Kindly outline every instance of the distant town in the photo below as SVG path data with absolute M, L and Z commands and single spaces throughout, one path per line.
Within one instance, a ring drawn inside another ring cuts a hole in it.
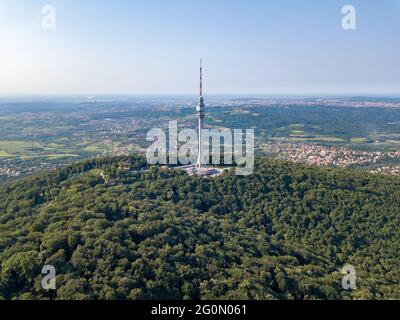
M 285 160 L 317 166 L 329 166 L 345 168 L 352 167 L 360 167 L 375 166 L 377 167 L 369 171 L 372 173 L 380 173 L 385 174 L 400 175 L 400 166 L 396 165 L 388 166 L 378 166 L 382 163 L 394 160 L 400 162 L 400 151 L 393 152 L 367 151 L 354 150 L 342 147 L 330 147 L 311 144 L 295 143 L 268 143 L 261 146 L 265 151 Z

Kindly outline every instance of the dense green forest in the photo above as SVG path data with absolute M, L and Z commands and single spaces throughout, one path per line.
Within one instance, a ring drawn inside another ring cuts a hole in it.
M 237 177 L 232 170 L 218 177 L 204 179 L 189 176 L 177 170 L 154 167 L 147 169 L 144 159 L 132 156 L 129 172 L 122 167 L 127 157 L 90 160 L 0 185 L 0 299 L 310 299 L 400 299 L 400 178 L 375 175 L 347 170 L 310 167 L 265 159 L 257 159 L 255 173 L 248 177 Z M 57 271 L 57 291 L 47 293 L 41 287 L 43 265 L 54 265 Z M 348 263 L 355 266 L 357 273 L 357 290 L 343 291 L 341 268 Z

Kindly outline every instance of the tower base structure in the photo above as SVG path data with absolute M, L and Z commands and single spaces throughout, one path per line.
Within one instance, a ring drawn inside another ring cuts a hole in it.
M 213 176 L 217 176 L 221 175 L 224 171 L 223 169 L 214 168 L 210 167 L 202 167 L 204 166 L 199 167 L 196 165 L 194 165 L 194 166 L 182 168 L 181 169 L 185 172 L 191 176 L 208 177 Z

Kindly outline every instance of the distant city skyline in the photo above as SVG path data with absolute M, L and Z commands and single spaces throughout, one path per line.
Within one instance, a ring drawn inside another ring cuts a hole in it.
M 25 95 L 196 95 L 198 88 L 198 61 L 202 57 L 206 68 L 207 84 L 204 89 L 204 95 L 270 95 L 274 96 L 359 95 L 400 96 L 400 43 L 398 36 L 400 29 L 400 0 L 369 1 L 363 0 L 301 1 L 229 0 L 211 1 L 165 0 L 133 1 L 124 0 L 87 2 L 72 0 L 41 1 L 37 0 L 1 0 L 0 7 L 0 96 Z M 341 27 L 342 7 L 350 4 L 356 8 L 357 30 L 345 30 Z M 56 30 L 46 30 L 41 27 L 43 5 L 52 5 L 56 10 Z

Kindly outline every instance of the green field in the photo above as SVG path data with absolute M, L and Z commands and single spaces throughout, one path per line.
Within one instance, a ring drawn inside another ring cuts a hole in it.
M 3 150 L 8 153 L 18 155 L 24 155 L 30 151 L 32 147 L 32 143 L 28 141 L 10 140 L 9 141 L 5 140 L 0 140 L 0 150 Z M 34 145 L 35 148 L 42 148 L 36 142 Z
M 86 147 L 82 150 L 89 152 L 97 152 L 102 150 L 102 148 L 100 146 L 96 145 L 90 145 Z
M 363 143 L 367 142 L 368 139 L 366 138 L 351 138 L 351 142 L 354 143 Z
M 3 150 L 0 150 L 0 158 L 5 158 L 13 156 L 11 155 L 7 152 Z
M 307 136 L 295 135 L 291 135 L 291 138 L 290 136 L 289 141 L 296 142 L 304 142 L 308 141 L 317 142 L 342 142 L 345 140 L 344 139 L 336 137 L 324 136 Z
M 64 158 L 72 158 L 79 157 L 79 155 L 73 154 L 50 154 L 52 155 L 47 155 L 47 158 L 50 160 L 52 160 Z

